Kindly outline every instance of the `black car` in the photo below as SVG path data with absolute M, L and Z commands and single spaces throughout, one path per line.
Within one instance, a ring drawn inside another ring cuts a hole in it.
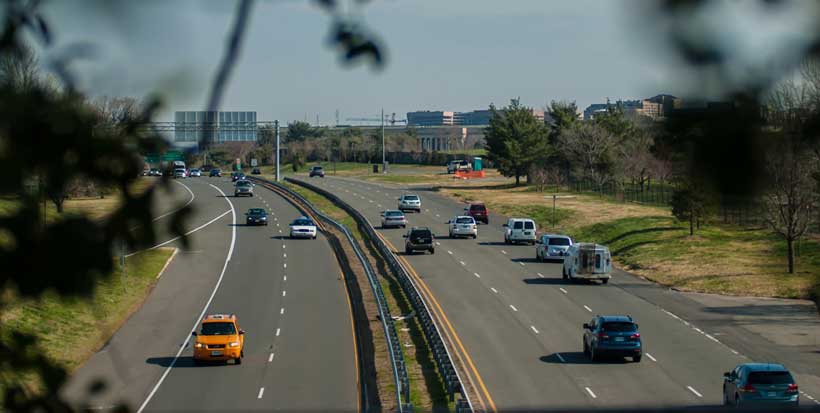
M 428 251 L 433 255 L 435 251 L 434 242 L 434 237 L 431 230 L 426 227 L 413 227 L 404 236 L 405 240 L 405 253 L 409 255 L 416 251 Z
M 258 168 L 253 168 L 251 172 L 251 174 L 255 175 L 259 175 L 261 174 L 261 170 Z
M 250 208 L 246 214 L 246 225 L 268 225 L 268 216 L 266 210 L 262 208 Z
M 232 176 L 232 182 L 236 182 L 241 180 L 245 180 L 246 177 L 244 173 L 240 172 L 233 172 L 231 176 Z
M 310 171 L 309 176 L 310 177 L 318 176 L 323 178 L 326 175 L 322 166 L 313 166 Z
M 221 173 L 220 169 L 216 168 L 212 168 L 214 169 L 210 169 L 209 176 L 212 177 L 221 177 Z
M 594 362 L 603 355 L 609 355 L 632 358 L 633 362 L 640 362 L 642 355 L 642 343 L 637 323 L 629 316 L 596 316 L 590 322 L 583 325 L 584 329 L 583 346 L 584 354 Z

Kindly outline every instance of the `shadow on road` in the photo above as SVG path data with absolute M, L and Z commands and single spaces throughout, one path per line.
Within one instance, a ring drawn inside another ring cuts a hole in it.
M 195 363 L 193 357 L 188 356 L 184 357 L 179 357 L 173 365 L 174 368 L 188 368 L 201 367 L 218 366 L 226 364 L 226 362 L 207 362 Z M 174 357 L 153 357 L 146 359 L 146 364 L 153 364 L 165 367 L 170 367 L 174 360 Z
M 571 284 L 568 281 L 561 278 L 529 278 L 522 280 L 525 284 L 537 285 L 567 285 Z
M 553 364 L 576 364 L 580 365 L 603 364 L 628 364 L 632 361 L 624 357 L 608 356 L 596 356 L 596 361 L 592 361 L 582 352 L 562 352 L 560 353 L 555 353 L 547 356 L 543 356 L 538 359 L 542 362 Z M 558 356 L 558 354 L 563 358 L 563 362 Z
M 496 241 L 483 241 L 478 243 L 480 244 L 478 245 L 493 246 L 506 246 L 508 245 L 512 246 L 512 245 L 504 243 L 503 241 L 498 242 Z

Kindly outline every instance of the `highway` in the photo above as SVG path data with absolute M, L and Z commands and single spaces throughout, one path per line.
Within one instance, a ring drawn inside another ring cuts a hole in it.
M 141 308 L 131 316 L 106 345 L 75 373 L 62 393 L 77 406 L 106 410 L 123 402 L 133 410 L 154 411 L 176 410 L 195 411 L 282 410 L 359 411 L 358 372 L 349 306 L 337 262 L 329 245 L 321 234 L 314 240 L 287 240 L 288 223 L 301 214 L 291 204 L 267 189 L 257 186 L 254 197 L 234 198 L 230 178 L 202 178 L 181 179 L 174 186 L 173 202 L 161 201 L 155 211 L 172 211 L 179 202 L 190 200 L 195 211 L 187 225 L 192 248 L 180 251 L 163 273 L 157 285 Z M 202 314 L 233 313 L 246 333 L 245 357 L 241 365 L 225 364 L 193 366 L 190 335 Z M 269 210 L 270 226 L 246 227 L 244 213 L 254 206 Z M 104 378 L 107 388 L 89 398 L 87 389 L 96 378 Z M 179 246 L 179 241 L 168 238 L 159 242 L 169 246 Z
M 512 246 L 503 244 L 502 217 L 491 215 L 490 226 L 480 225 L 478 239 L 448 239 L 445 221 L 462 211 L 464 205 L 428 191 L 380 185 L 352 179 L 326 177 L 304 179 L 334 193 L 363 213 L 378 230 L 380 211 L 396 208 L 397 198 L 401 193 L 415 193 L 423 198 L 422 214 L 407 213 L 409 225 L 429 226 L 437 236 L 436 254 L 403 255 L 403 229 L 379 229 L 381 233 L 422 278 L 443 310 L 473 363 L 479 395 L 488 410 L 545 409 L 611 407 L 653 407 L 716 406 L 722 403 L 722 374 L 740 363 L 754 361 L 755 354 L 745 354 L 732 346 L 742 344 L 747 352 L 770 343 L 759 337 L 725 337 L 699 324 L 676 312 L 694 312 L 702 306 L 691 300 L 617 270 L 608 285 L 572 284 L 561 280 L 561 263 L 537 263 L 533 246 Z M 582 354 L 582 325 L 596 314 L 631 314 L 640 325 L 645 354 L 642 363 L 631 363 L 616 359 L 592 363 Z M 816 354 L 812 354 L 814 362 L 809 368 L 795 363 L 785 365 L 794 369 L 802 391 L 801 404 L 815 405 L 820 394 L 820 381 L 817 376 Z M 784 348 L 761 348 L 761 354 L 773 354 Z M 765 360 L 791 359 L 786 355 Z

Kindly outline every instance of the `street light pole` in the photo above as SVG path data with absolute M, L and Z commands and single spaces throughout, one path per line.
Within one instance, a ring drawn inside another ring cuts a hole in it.
M 280 157 L 281 153 L 280 148 L 280 134 L 279 121 L 275 119 L 274 124 L 275 128 L 276 150 L 276 169 L 275 173 L 276 181 L 279 182 L 280 180 Z
M 553 207 L 552 220 L 553 228 L 555 228 L 556 223 L 555 219 L 556 205 L 556 200 L 557 196 L 555 193 L 553 196 Z
M 382 145 L 382 165 L 383 173 L 386 173 L 386 166 L 385 143 L 385 129 L 384 114 L 384 110 L 382 107 L 381 114 L 381 123 Z

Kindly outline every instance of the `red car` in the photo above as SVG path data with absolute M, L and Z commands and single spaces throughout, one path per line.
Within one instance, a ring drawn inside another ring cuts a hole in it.
M 474 202 L 465 207 L 465 214 L 474 218 L 476 222 L 482 222 L 485 224 L 489 224 L 489 212 L 484 203 L 478 202 Z

